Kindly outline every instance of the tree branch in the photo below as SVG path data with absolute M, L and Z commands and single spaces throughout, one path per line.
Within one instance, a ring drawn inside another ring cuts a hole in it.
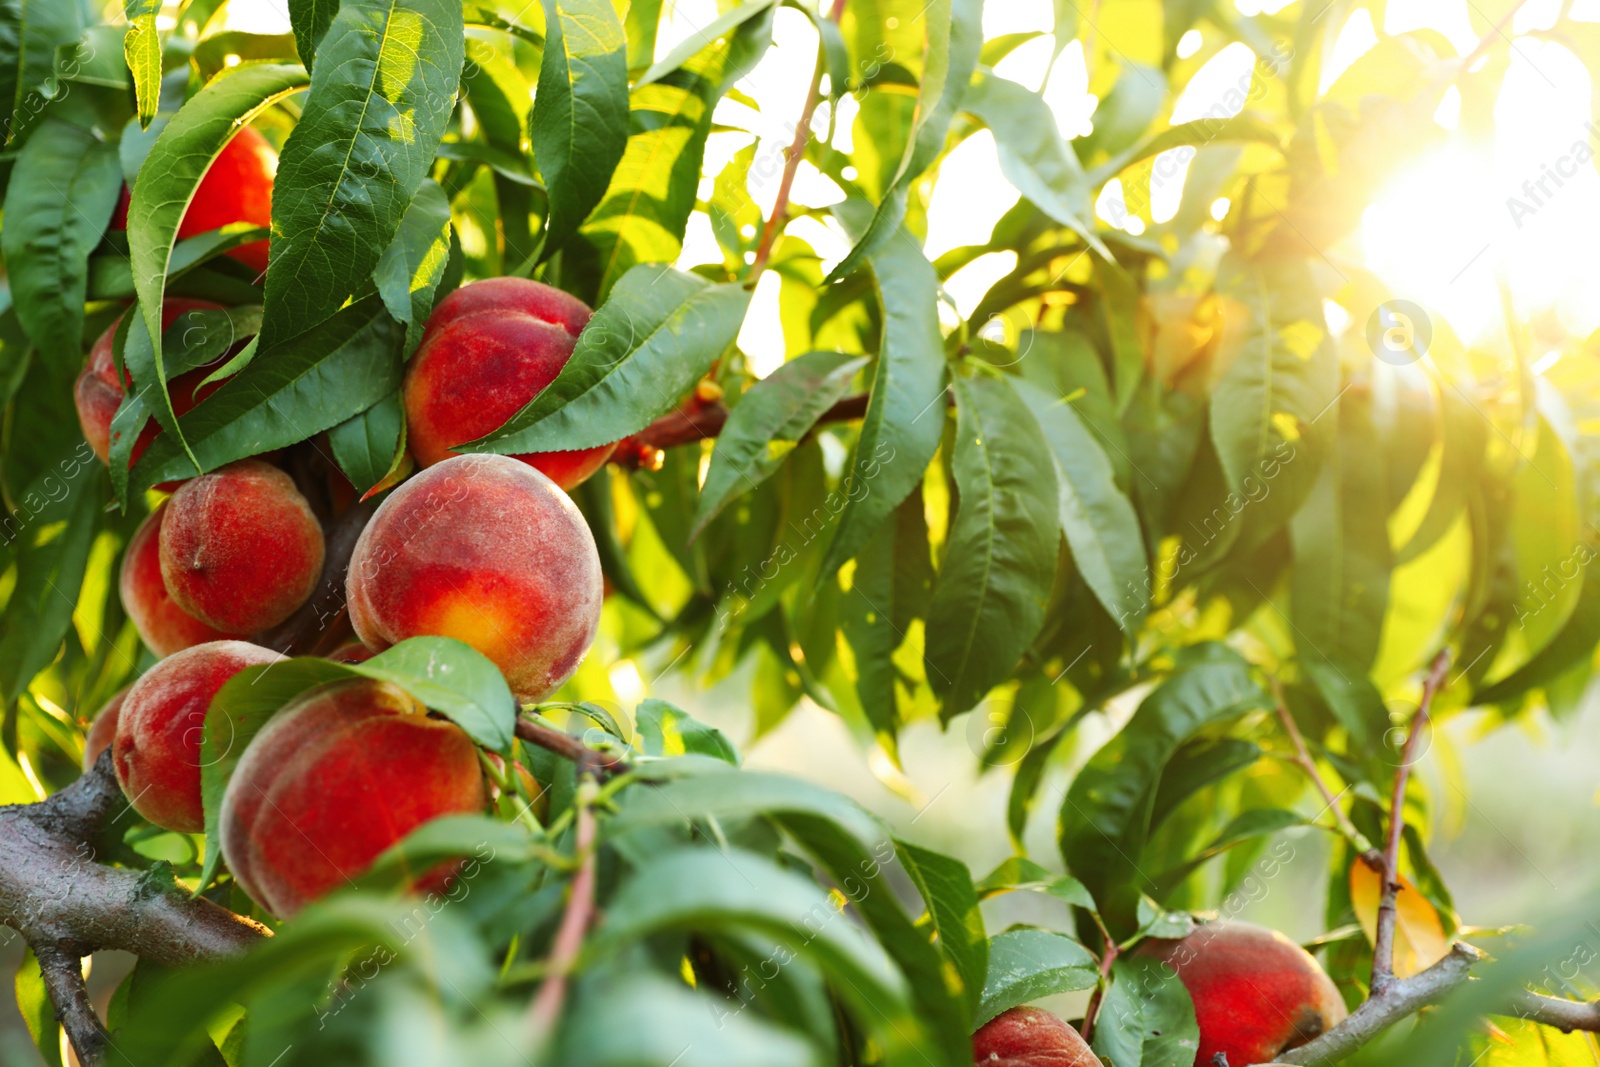
M 1396 979 L 1393 971 L 1394 937 L 1397 914 L 1397 896 L 1400 889 L 1399 854 L 1404 825 L 1404 802 L 1412 766 L 1419 757 L 1420 741 L 1431 725 L 1430 710 L 1433 699 L 1444 684 L 1450 661 L 1450 652 L 1446 647 L 1435 656 L 1426 679 L 1418 709 L 1413 719 L 1396 776 L 1392 795 L 1387 846 L 1384 854 L 1383 883 L 1377 919 L 1370 990 L 1373 998 L 1380 997 Z
M 90 1001 L 82 970 L 82 954 L 64 949 L 59 945 L 48 944 L 34 946 L 34 952 L 47 990 L 59 1021 L 64 1029 L 80 1063 L 85 1067 L 101 1067 L 109 1041 L 109 1034 L 96 1014 Z
M 1553 1027 L 1567 1033 L 1576 1031 L 1600 1032 L 1600 1001 L 1579 1002 L 1523 991 L 1513 997 L 1509 1014 Z
M 1274 677 L 1271 682 L 1276 702 L 1276 712 L 1279 720 L 1296 751 L 1294 761 L 1308 777 L 1321 794 L 1327 807 L 1332 813 L 1338 830 L 1360 854 L 1361 859 L 1375 870 L 1382 871 L 1382 857 L 1367 838 L 1355 826 L 1343 809 L 1337 797 L 1323 778 L 1311 756 L 1303 736 L 1291 714 L 1284 699 L 1281 684 Z
M 579 739 L 540 723 L 518 716 L 514 732 L 519 739 L 546 749 L 579 765 L 590 767 L 597 775 L 604 776 L 625 772 L 631 768 L 625 759 L 598 751 L 587 746 Z
M 528 1021 L 536 1054 L 546 1046 L 555 1029 L 565 1002 L 569 976 L 575 968 L 588 929 L 594 917 L 596 878 L 596 821 L 594 805 L 598 791 L 592 750 L 585 749 L 578 763 L 579 784 L 576 798 L 575 849 L 578 868 L 571 885 L 567 906 L 551 947 L 548 974 L 529 1008 Z

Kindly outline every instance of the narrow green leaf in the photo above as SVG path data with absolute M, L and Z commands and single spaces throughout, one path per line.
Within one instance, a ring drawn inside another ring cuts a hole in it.
M 363 494 L 380 483 L 391 470 L 398 450 L 402 445 L 405 430 L 404 413 L 398 391 L 382 399 L 372 406 L 329 430 L 329 441 L 340 468 L 359 493 Z
M 869 256 L 883 314 L 882 345 L 875 364 L 870 396 L 842 493 L 847 500 L 820 573 L 824 580 L 858 552 L 879 525 L 918 485 L 936 452 L 945 422 L 945 379 L 944 347 L 937 314 L 938 279 L 914 239 L 906 231 Z M 841 218 L 864 224 L 860 203 L 835 209 Z
M 124 56 L 133 78 L 137 107 L 137 114 L 141 127 L 148 128 L 155 117 L 159 104 L 162 70 L 162 44 L 156 22 L 162 0 L 125 0 L 125 14 L 129 25 L 124 41 Z
M 943 153 L 948 130 L 970 87 L 982 43 L 982 0 L 930 0 L 914 18 L 925 26 L 927 44 L 916 106 L 917 124 L 894 177 L 859 239 L 826 280 L 833 282 L 848 276 L 893 240 L 902 229 L 910 185 Z
M 546 257 L 560 249 L 599 203 L 626 148 L 629 134 L 629 106 L 627 38 L 610 0 L 542 0 L 546 15 L 547 37 L 532 117 L 531 137 L 539 168 L 549 192 L 549 216 L 542 253 Z
M 1075 153 L 1060 136 L 1053 112 L 1039 95 L 1014 82 L 986 72 L 975 79 L 963 98 L 962 108 L 989 127 L 995 138 L 1001 169 L 1008 181 L 1026 198 L 1059 223 L 1072 230 L 1105 259 L 1112 259 L 1111 254 L 1095 233 L 1091 189 Z
M 1008 378 L 1039 425 L 1058 477 L 1060 524 L 1083 578 L 1114 620 L 1129 633 L 1136 632 L 1147 611 L 1153 587 L 1138 518 L 1125 494 L 1117 487 L 1112 463 L 1070 402 L 1055 399 L 1027 382 Z
M 751 296 L 738 284 L 713 285 L 700 278 L 665 266 L 639 266 L 625 276 L 580 335 L 572 355 L 555 380 L 498 430 L 479 440 L 458 447 L 458 451 L 509 454 L 586 448 L 607 444 L 640 430 L 673 407 L 736 339 Z
M 333 315 L 369 277 L 399 227 L 410 202 L 428 172 L 455 104 L 464 54 L 463 8 L 459 0 L 344 0 L 317 49 L 325 61 L 317 66 L 300 120 L 285 143 L 273 192 L 273 230 L 261 346 L 264 351 L 307 331 Z
M 450 243 L 450 205 L 442 188 L 430 179 L 424 179 L 408 208 L 395 235 L 374 270 L 373 279 L 390 315 L 407 326 L 404 355 L 408 357 L 418 344 L 434 303 L 434 296 L 448 260 Z
M 636 708 L 636 723 L 643 750 L 651 756 L 677 756 L 691 753 L 708 756 L 736 766 L 740 761 L 737 751 L 720 731 L 703 723 L 666 701 L 648 697 Z
M 1136 909 L 1140 893 L 1151 888 L 1136 866 L 1149 831 L 1151 813 L 1164 769 L 1181 744 L 1207 725 L 1271 706 L 1270 697 L 1256 681 L 1248 665 L 1235 654 L 1218 646 L 1208 646 L 1209 660 L 1179 671 L 1151 692 L 1122 731 L 1096 753 L 1071 784 L 1062 807 L 1059 828 L 1063 859 L 1093 893 L 1114 933 L 1126 934 L 1137 928 Z
M 100 241 L 114 211 L 123 180 L 116 147 L 78 126 L 51 119 L 40 124 L 18 155 L 4 201 L 5 226 L 0 231 L 0 239 L 16 314 L 35 345 L 52 359 L 76 360 L 83 350 L 84 304 L 87 295 L 89 254 Z
M 1097 1016 L 1092 1047 L 1097 1056 L 1120 1067 L 1192 1067 L 1198 1054 L 1200 1037 L 1193 1001 L 1174 970 L 1162 961 L 1125 955 L 1113 964 L 1111 983 Z
M 635 88 L 660 81 L 667 75 L 681 68 L 710 42 L 732 33 L 747 22 L 777 5 L 777 0 L 750 0 L 726 11 L 678 44 L 669 54 L 653 64 L 635 83 Z
M 1069 875 L 1057 875 L 1025 857 L 1013 856 L 1004 861 L 977 885 L 983 899 L 1013 891 L 1025 890 L 1041 892 L 1087 910 L 1094 910 L 1094 902 L 1086 887 L 1077 879 Z
M 6 0 L 0 7 L 0 117 L 4 122 L 4 145 L 15 146 L 27 137 L 55 95 L 54 79 L 57 49 L 77 43 L 83 34 L 82 5 L 58 0 Z
M 985 977 L 989 968 L 989 946 L 977 892 L 968 867 L 958 860 L 896 838 L 896 850 L 902 865 L 922 896 L 941 952 L 959 980 L 960 991 L 969 1012 L 977 1011 L 985 990 Z
M 255 360 L 178 422 L 192 448 L 195 461 L 191 462 L 168 433 L 157 437 L 135 467 L 131 482 L 137 489 L 193 475 L 196 465 L 205 472 L 232 461 L 290 445 L 336 426 L 397 391 L 403 378 L 399 357 L 401 330 L 375 296 L 351 306 L 292 344 Z
M 340 0 L 288 0 L 288 11 L 298 54 L 303 65 L 310 71 L 313 67 L 315 52 L 326 34 L 340 8 Z
M 1047 443 L 1024 403 L 1006 383 L 986 378 L 953 380 L 958 412 L 953 468 L 960 499 L 929 613 L 925 661 L 930 685 L 942 700 L 941 716 L 946 720 L 976 704 L 993 687 L 1008 677 L 1040 629 L 1057 562 L 1060 533 L 1057 489 Z
M 160 343 L 163 299 L 178 227 L 204 174 L 234 133 L 269 105 L 305 87 L 305 73 L 299 66 L 260 64 L 247 66 L 204 87 L 165 125 L 140 169 L 140 179 L 131 189 L 128 239 L 134 284 L 145 325 L 155 343 L 152 359 L 156 373 L 146 403 L 162 414 L 164 425 L 175 419 L 166 386 L 169 379 Z M 187 450 L 186 438 L 177 434 L 179 445 Z M 176 477 L 194 473 L 192 465 Z
M 1092 954 L 1075 940 L 1063 935 L 1039 929 L 1021 928 L 1001 933 L 990 940 L 987 977 L 973 1022 L 974 1030 L 1007 1010 L 1047 996 L 1093 988 L 1098 980 L 1098 962 Z
M 1240 845 L 1257 837 L 1268 836 L 1292 828 L 1306 825 L 1306 819 L 1296 812 L 1273 808 L 1257 808 L 1244 811 L 1235 816 L 1213 841 L 1188 860 L 1155 876 L 1157 900 L 1164 899 L 1186 879 L 1207 862 Z
M 819 416 L 846 394 L 856 373 L 864 366 L 867 360 L 844 353 L 819 351 L 805 354 L 787 362 L 747 390 L 734 407 L 717 439 L 703 484 L 690 537 L 697 537 L 728 503 L 757 486 L 778 469 L 796 442 L 809 432 Z
M 61 1067 L 60 1025 L 37 959 L 31 948 L 24 951 L 14 978 L 15 1004 L 39 1053 L 47 1067 Z

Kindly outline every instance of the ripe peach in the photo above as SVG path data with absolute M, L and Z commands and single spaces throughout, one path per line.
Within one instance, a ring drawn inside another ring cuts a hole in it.
M 1243 1065 L 1272 1062 L 1279 1053 L 1308 1043 L 1345 1018 L 1347 1009 L 1335 985 L 1309 953 L 1279 932 L 1249 923 L 1227 921 L 1206 924 L 1182 940 L 1151 940 L 1139 948 L 1140 954 L 1163 960 L 1174 969 L 1193 999 L 1200 1032 L 1200 1044 L 1195 1066 L 1208 1065 L 1222 1052 L 1230 1064 Z
M 117 731 L 121 708 L 130 689 L 124 688 L 115 695 L 97 714 L 86 733 L 84 745 L 83 768 L 86 772 L 92 768 L 102 753 L 112 745 Z
M 984 1025 L 973 1036 L 974 1067 L 1100 1067 L 1100 1061 L 1076 1030 L 1052 1013 L 1033 1007 L 1024 1006 L 1008 1010 Z
M 282 919 L 367 870 L 380 854 L 418 826 L 439 816 L 480 811 L 487 805 L 487 793 L 474 744 L 458 726 L 432 716 L 406 692 L 388 683 L 358 678 L 313 689 L 283 708 L 257 735 L 241 759 L 225 792 L 221 817 L 221 847 L 235 878 L 250 896 Z M 440 871 L 419 874 L 421 885 L 438 884 Z
M 112 421 L 127 389 L 134 384 L 126 369 L 120 379 L 115 371 L 114 337 L 121 318 L 98 337 L 75 384 L 75 401 L 81 428 L 86 440 L 102 462 L 108 462 Z M 169 394 L 176 414 L 182 416 L 222 385 L 220 381 L 200 388 L 200 383 L 216 368 L 210 365 L 181 374 L 168 382 Z M 173 297 L 163 303 L 162 325 L 165 330 L 183 312 L 196 309 L 213 309 L 220 306 L 206 301 Z M 130 465 L 138 460 L 161 429 L 152 416 L 141 430 L 131 452 Z
M 266 228 L 271 223 L 271 195 L 278 162 L 277 154 L 268 140 L 254 129 L 245 126 L 225 145 L 203 177 L 180 223 L 177 236 L 181 240 L 239 221 Z M 226 254 L 259 273 L 266 270 L 269 241 L 261 240 L 232 249 Z M 125 187 L 111 224 L 112 229 L 126 230 L 130 195 Z
M 113 749 L 117 779 L 130 804 L 152 824 L 180 832 L 199 832 L 205 829 L 201 797 L 201 732 L 212 698 L 230 678 L 245 668 L 284 659 L 278 653 L 243 641 L 214 641 L 181 651 L 159 662 L 130 688 L 121 706 Z
M 130 540 L 123 560 L 119 583 L 122 604 L 144 642 L 160 658 L 199 644 L 241 636 L 224 633 L 191 616 L 173 601 L 162 578 L 160 558 L 160 533 L 162 518 L 167 506 L 164 502 L 144 520 Z
M 358 540 L 349 567 L 347 587 L 351 623 L 363 643 L 379 652 L 408 637 L 434 635 L 456 638 L 476 648 L 500 667 L 515 694 L 529 700 L 542 699 L 572 675 L 596 635 L 602 601 L 601 565 L 591 532 L 573 502 L 540 472 L 507 456 L 456 456 L 422 472 L 397 488 L 376 512 Z
M 574 350 L 575 340 L 593 312 L 577 298 L 552 287 L 512 276 L 472 282 L 449 295 L 432 314 L 407 374 L 404 393 L 409 446 L 418 463 L 426 468 L 456 454 L 450 449 L 498 429 L 556 377 Z M 606 463 L 614 444 L 574 451 L 526 454 L 514 457 L 537 468 L 569 491 Z
M 239 633 L 257 633 L 284 621 L 309 598 L 321 577 L 325 548 L 321 526 L 288 474 L 259 460 L 242 460 L 185 482 L 168 502 L 161 524 L 160 559 L 162 576 L 174 602 L 187 613 L 216 628 Z

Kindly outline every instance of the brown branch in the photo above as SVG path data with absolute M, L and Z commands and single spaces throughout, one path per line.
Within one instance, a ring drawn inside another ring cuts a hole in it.
M 628 469 L 652 466 L 652 457 L 666 449 L 717 437 L 723 431 L 730 413 L 728 407 L 719 401 L 702 404 L 692 398 L 687 404 L 657 419 L 644 429 L 618 443 L 611 462 Z M 864 416 L 870 397 L 868 393 L 842 398 L 819 416 L 815 425 L 857 420 Z
M 1374 998 L 1381 996 L 1395 980 L 1393 969 L 1394 939 L 1397 912 L 1397 896 L 1400 889 L 1399 853 L 1404 827 L 1404 803 L 1412 766 L 1419 757 L 1420 740 L 1431 725 L 1430 712 L 1432 701 L 1445 682 L 1451 655 L 1446 647 L 1435 656 L 1426 679 L 1418 709 L 1412 721 L 1395 779 L 1391 801 L 1388 841 L 1384 855 L 1383 882 L 1374 941 L 1374 954 L 1370 990 Z
M 59 945 L 47 944 L 33 947 L 51 1003 L 56 1007 L 56 1016 L 66 1033 L 79 1062 L 85 1067 L 102 1067 L 110 1040 L 106 1028 L 94 1011 L 82 971 L 82 953 L 68 950 Z
M 1281 684 L 1274 678 L 1271 683 L 1276 702 L 1276 714 L 1295 749 L 1294 761 L 1308 777 L 1321 794 L 1327 807 L 1332 813 L 1339 831 L 1359 853 L 1362 861 L 1375 870 L 1382 872 L 1383 857 L 1353 823 L 1316 766 L 1300 730 L 1284 700 Z
M 578 868 L 571 885 L 566 909 L 551 947 L 548 974 L 529 1008 L 528 1022 L 535 1054 L 543 1049 L 554 1032 L 565 1002 L 569 976 L 575 969 L 585 936 L 593 920 L 595 911 L 596 863 L 595 853 L 596 821 L 594 806 L 598 791 L 592 750 L 586 749 L 578 764 L 579 785 L 576 798 L 575 847 Z
M 785 167 L 772 211 L 765 224 L 750 276 L 750 285 L 754 285 L 766 268 L 777 238 L 787 220 L 788 205 L 799 164 L 803 158 L 806 145 L 811 136 L 811 126 L 820 98 L 821 83 L 826 67 L 826 43 L 819 35 L 818 52 L 808 93 L 792 143 L 786 150 Z M 837 24 L 842 14 L 847 0 L 835 0 L 827 17 Z
M 1566 1033 L 1578 1031 L 1589 1032 L 1600 1032 L 1600 1001 L 1577 1002 L 1526 991 L 1522 991 L 1512 998 L 1509 1014 L 1556 1028 Z
M 588 747 L 581 740 L 545 725 L 519 716 L 515 726 L 515 733 L 519 739 L 546 749 L 579 765 L 592 768 L 597 775 L 602 776 L 626 772 L 631 768 L 626 760 Z

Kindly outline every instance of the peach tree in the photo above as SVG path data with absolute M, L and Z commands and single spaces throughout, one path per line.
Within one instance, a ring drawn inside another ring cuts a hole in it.
M 290 0 L 282 33 L 240 29 L 246 0 L 5 0 L 1 5 L 0 302 L 0 923 L 25 945 L 15 998 L 44 1063 L 109 1064 L 967 1065 L 1047 1055 L 1133 1067 L 1247 1063 L 1596 1063 L 1595 895 L 1557 901 L 1515 931 L 1472 928 L 1428 854 L 1441 806 L 1426 747 L 1433 723 L 1476 707 L 1509 724 L 1578 714 L 1600 640 L 1595 558 L 1595 342 L 1506 298 L 1503 328 L 1472 342 L 1386 283 L 1350 236 L 1386 184 L 1440 143 L 1485 134 L 1520 32 L 1565 48 L 1600 78 L 1600 36 L 1572 2 L 1526 32 L 1512 0 L 1469 4 L 1474 47 L 1425 31 L 1383 34 L 1355 61 L 1338 56 L 1342 26 L 1385 9 L 1367 0 L 1255 4 L 1055 0 L 1053 31 L 986 32 L 983 0 L 720 0 L 692 27 L 660 0 Z M 627 660 L 695 687 L 740 686 L 759 738 L 806 700 L 833 712 L 891 778 L 905 727 L 930 721 L 968 737 L 979 770 L 1009 777 L 1009 861 L 980 872 L 828 788 L 745 766 L 722 732 L 660 698 L 623 706 L 608 668 Z M 1303 1009 L 1219 992 L 1204 946 L 1279 869 L 1285 834 L 1331 840 L 1318 961 L 1276 937 L 1244 971 Z M 983 238 L 928 256 L 929 226 L 962 147 L 986 137 L 1005 179 L 955 195 L 1011 202 Z M 1061 69 L 1070 45 L 1095 97 L 1081 130 L 1006 64 L 1030 48 Z M 1247 48 L 1255 65 L 1195 108 L 1192 78 L 1223 50 Z M 82 961 L 108 949 L 139 958 L 106 1004 L 91 1000 Z M 765 91 L 777 40 L 807 55 L 788 97 Z M 997 899 L 1037 896 L 1032 923 L 1005 925 Z M 1074 1027 L 1023 1005 L 1075 993 Z M 1029 855 L 1026 829 L 1051 821 L 1059 850 Z M 1593 140 L 1582 130 L 1565 166 L 1592 168 Z

